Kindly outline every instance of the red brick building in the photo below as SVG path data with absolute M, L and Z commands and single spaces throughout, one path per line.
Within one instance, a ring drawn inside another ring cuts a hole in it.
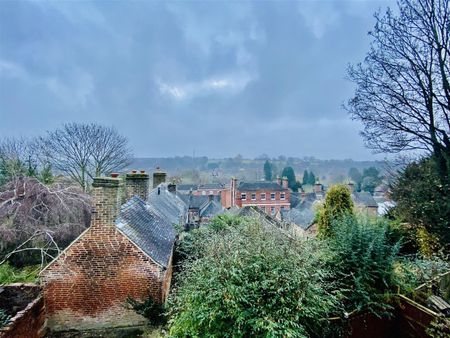
M 278 182 L 268 182 L 264 181 L 258 182 L 241 182 L 238 184 L 236 179 L 233 178 L 231 182 L 230 189 L 223 194 L 222 199 L 225 207 L 237 206 L 241 208 L 247 206 L 255 206 L 269 214 L 273 215 L 278 212 L 290 210 L 290 190 L 288 187 L 288 181 L 286 178 L 276 180 Z
M 93 201 L 94 207 L 91 226 L 42 271 L 41 276 L 49 330 L 54 332 L 72 330 L 93 330 L 107 328 L 137 326 L 145 323 L 144 318 L 124 306 L 128 297 L 144 300 L 150 296 L 158 302 L 163 302 L 168 294 L 172 272 L 172 253 L 176 234 L 171 223 L 150 211 L 143 199 L 147 199 L 148 175 L 142 173 L 134 175 L 127 175 L 128 186 L 126 190 L 126 198 L 133 196 L 120 208 L 121 192 L 121 181 L 117 178 L 95 178 L 93 184 Z

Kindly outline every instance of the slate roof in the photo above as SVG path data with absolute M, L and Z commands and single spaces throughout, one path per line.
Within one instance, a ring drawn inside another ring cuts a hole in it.
M 178 185 L 177 186 L 177 191 L 182 191 L 197 190 L 198 185 L 194 184 L 180 184 Z
M 159 264 L 165 268 L 168 266 L 176 237 L 176 233 L 171 223 L 167 220 L 160 217 L 151 210 L 145 201 L 134 195 L 130 200 L 123 204 L 116 220 L 116 227 L 137 246 Z
M 169 192 L 164 184 L 160 184 L 157 188 L 152 189 L 149 193 L 147 201 L 150 209 L 161 218 L 166 219 L 172 224 L 180 224 L 180 222 L 184 221 L 187 209 L 185 205 L 181 199 L 176 194 Z
M 205 206 L 204 205 L 200 211 L 200 216 L 203 217 L 212 217 L 217 215 L 223 213 L 223 208 L 220 202 L 218 202 L 214 200 L 210 201 L 208 201 L 208 202 Z
M 271 182 L 262 181 L 258 182 L 241 182 L 238 187 L 237 189 L 240 191 L 251 191 L 264 190 L 283 191 L 285 190 L 281 185 L 275 182 Z
M 315 214 L 311 203 L 310 207 L 305 206 L 301 208 L 294 208 L 287 211 L 282 211 L 282 216 L 283 220 L 291 222 L 297 225 L 304 230 L 308 229 L 314 220 Z
M 219 189 L 223 189 L 224 187 L 224 185 L 219 183 L 210 183 L 206 184 L 203 184 L 198 186 L 198 190 L 205 190 L 212 189 L 210 190 Z
M 366 207 L 378 207 L 377 203 L 373 197 L 369 192 L 366 192 L 362 191 L 364 192 L 354 192 L 352 195 L 352 200 L 357 204 L 362 205 Z

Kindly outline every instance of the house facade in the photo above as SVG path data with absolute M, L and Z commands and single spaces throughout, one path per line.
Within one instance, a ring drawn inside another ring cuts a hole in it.
M 148 175 L 142 172 L 135 175 L 130 173 L 126 178 L 128 185 L 125 191 L 125 199 L 129 200 L 120 207 L 123 198 L 121 180 L 115 177 L 95 178 L 93 184 L 93 213 L 91 226 L 84 232 L 52 262 L 43 270 L 41 274 L 48 326 L 52 333 L 71 330 L 94 330 L 106 328 L 138 326 L 145 324 L 146 320 L 131 309 L 125 306 L 128 296 L 141 301 L 150 297 L 157 302 L 164 302 L 169 292 L 172 272 L 172 255 L 176 234 L 171 223 L 151 211 L 146 202 L 148 182 Z
M 240 208 L 248 206 L 255 206 L 262 210 L 268 214 L 273 215 L 280 212 L 285 211 L 290 209 L 290 190 L 288 187 L 288 181 L 286 178 L 280 179 L 276 182 L 268 182 L 264 181 L 258 182 L 240 182 L 239 185 L 237 181 L 234 177 L 231 182 L 229 190 L 222 199 L 225 204 L 229 203 L 229 206 L 223 205 L 226 207 L 231 207 L 236 206 Z

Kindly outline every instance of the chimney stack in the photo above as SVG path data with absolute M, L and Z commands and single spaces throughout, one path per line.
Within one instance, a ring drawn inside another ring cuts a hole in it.
M 288 179 L 287 177 L 283 177 L 282 180 L 282 186 L 284 189 L 288 189 Z
M 115 222 L 120 206 L 119 190 L 121 185 L 121 180 L 118 178 L 118 174 L 111 174 L 111 177 L 98 177 L 94 178 L 92 186 L 93 186 L 92 194 L 93 208 L 93 212 L 91 224 L 91 228 L 98 228 L 114 226 Z
M 236 205 L 236 201 L 237 185 L 237 178 L 233 177 L 232 176 L 230 189 L 231 201 L 231 207 L 233 207 Z
M 148 200 L 147 199 L 149 187 L 149 176 L 143 169 L 139 172 L 132 170 L 131 173 L 127 173 L 125 177 L 126 182 L 125 191 L 126 202 L 133 196 L 137 196 L 144 200 Z
M 321 193 L 323 191 L 323 187 L 322 184 L 320 184 L 318 180 L 317 181 L 314 186 L 314 192 L 317 193 Z
M 347 186 L 350 191 L 351 195 L 355 190 L 355 185 L 354 183 L 350 181 Z
M 157 167 L 155 172 L 153 174 L 153 188 L 156 188 L 159 184 L 164 183 L 166 182 L 166 178 L 167 174 L 165 172 L 161 171 L 159 167 Z

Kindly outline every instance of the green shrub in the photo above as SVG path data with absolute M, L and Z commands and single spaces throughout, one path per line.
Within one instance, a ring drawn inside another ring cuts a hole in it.
M 36 282 L 39 269 L 39 267 L 33 266 L 26 267 L 22 269 L 18 269 L 13 267 L 6 262 L 0 265 L 0 285 L 21 282 Z
M 389 243 L 388 234 L 388 223 L 383 220 L 370 220 L 365 218 L 346 217 L 333 223 L 333 235 L 325 239 L 328 246 L 328 251 L 325 255 L 328 267 L 333 272 L 339 289 L 343 296 L 343 302 L 347 312 L 358 311 L 369 311 L 379 316 L 388 313 L 391 307 L 388 303 L 388 295 L 396 290 L 396 281 L 394 269 L 394 265 L 400 245 L 399 243 Z
M 333 222 L 337 221 L 349 215 L 353 215 L 353 202 L 351 198 L 350 192 L 347 186 L 341 184 L 335 185 L 330 188 L 326 195 L 324 204 L 322 208 L 318 211 L 317 219 L 318 225 L 318 229 L 320 237 L 326 237 L 332 233 L 332 228 Z
M 335 313 L 339 307 L 336 294 L 332 292 L 333 284 L 324 282 L 330 277 L 325 270 L 317 252 L 317 241 L 297 241 L 284 236 L 276 229 L 265 228 L 255 221 L 249 222 L 244 221 L 217 232 L 210 232 L 210 237 L 204 238 L 201 247 L 204 253 L 196 259 L 185 261 L 184 268 L 180 275 L 178 288 L 170 300 L 170 335 L 177 337 L 262 337 L 293 337 L 324 336 L 330 333 L 330 326 L 328 321 L 324 319 Z
M 139 314 L 148 319 L 152 325 L 160 325 L 166 323 L 166 318 L 164 312 L 164 308 L 163 304 L 156 302 L 149 296 L 146 300 L 142 302 L 134 299 L 130 297 L 127 298 L 127 304 L 135 311 Z

